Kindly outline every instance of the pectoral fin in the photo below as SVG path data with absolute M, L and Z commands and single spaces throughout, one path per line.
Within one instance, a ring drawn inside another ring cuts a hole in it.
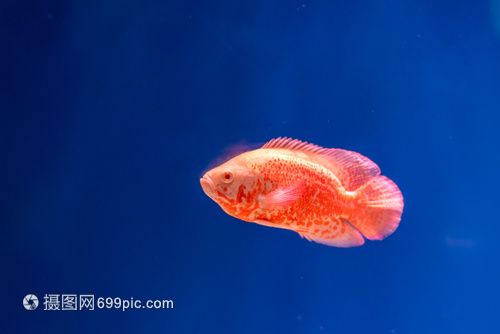
M 265 195 L 262 195 L 260 199 L 262 207 L 265 208 L 270 209 L 278 207 L 283 207 L 289 205 L 302 198 L 304 190 L 304 183 L 297 183 L 284 188 L 279 188 Z

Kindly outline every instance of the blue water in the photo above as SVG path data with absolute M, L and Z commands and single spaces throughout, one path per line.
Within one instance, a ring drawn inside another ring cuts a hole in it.
M 102 1 L 98 2 L 52 1 L 4 1 L 0 6 L 0 74 L 1 146 L 0 175 L 1 333 L 432 333 L 500 333 L 500 261 L 498 200 L 500 153 L 500 2 L 467 0 L 375 1 L 225 1 Z M 372 158 L 401 188 L 406 204 L 400 228 L 386 240 L 351 249 L 331 248 L 308 242 L 291 232 L 245 223 L 228 216 L 200 190 L 199 176 L 229 145 L 261 143 L 278 136 L 290 136 L 325 146 L 352 149 Z M 146 310 L 43 311 L 43 303 L 34 312 L 23 309 L 22 298 L 32 292 L 43 302 L 44 294 L 83 294 L 142 299 L 173 299 L 174 310 Z

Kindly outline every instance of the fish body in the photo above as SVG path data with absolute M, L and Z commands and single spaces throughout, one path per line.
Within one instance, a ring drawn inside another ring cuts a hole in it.
M 290 138 L 277 138 L 266 143 L 262 148 L 244 153 L 207 172 L 200 181 L 203 189 L 207 195 L 220 205 L 223 210 L 230 215 L 242 220 L 267 226 L 292 230 L 308 240 L 331 246 L 342 247 L 350 247 L 363 245 L 365 239 L 380 240 L 391 234 L 399 224 L 403 208 L 403 198 L 397 186 L 390 179 L 380 175 L 380 170 L 375 163 L 358 153 L 340 149 L 328 149 Z

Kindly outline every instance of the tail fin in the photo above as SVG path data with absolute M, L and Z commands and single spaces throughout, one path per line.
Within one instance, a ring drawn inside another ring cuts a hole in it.
M 376 176 L 356 190 L 356 197 L 358 200 L 359 206 L 352 214 L 349 220 L 353 226 L 357 228 L 367 239 L 374 240 L 381 240 L 393 233 L 397 228 L 400 222 L 404 204 L 402 195 L 396 184 L 385 176 Z

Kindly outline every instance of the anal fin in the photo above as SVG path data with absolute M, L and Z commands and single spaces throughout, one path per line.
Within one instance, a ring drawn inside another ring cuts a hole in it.
M 339 219 L 334 221 L 327 226 L 323 226 L 320 228 L 312 228 L 312 230 L 306 231 L 297 231 L 300 236 L 304 239 L 325 245 L 334 247 L 345 248 L 360 246 L 364 244 L 364 239 L 361 233 L 348 222 Z

